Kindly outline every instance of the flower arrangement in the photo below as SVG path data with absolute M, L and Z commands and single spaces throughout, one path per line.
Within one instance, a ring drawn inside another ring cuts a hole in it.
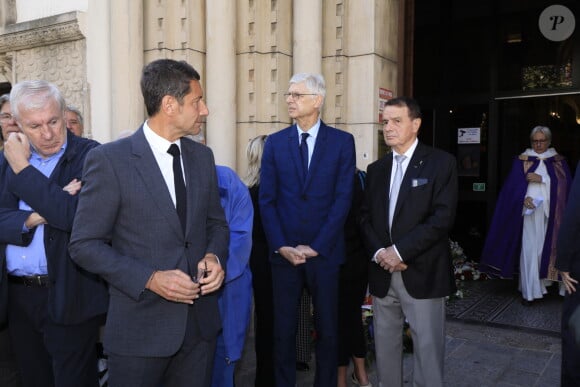
M 463 298 L 463 281 L 472 280 L 484 280 L 488 279 L 487 274 L 479 271 L 477 267 L 477 263 L 468 259 L 459 243 L 450 239 L 449 242 L 457 289 L 456 293 L 447 298 L 450 299 Z

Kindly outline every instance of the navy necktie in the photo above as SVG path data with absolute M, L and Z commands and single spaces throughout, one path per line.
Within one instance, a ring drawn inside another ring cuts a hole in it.
M 181 223 L 184 234 L 186 229 L 186 225 L 187 211 L 186 213 L 187 204 L 186 189 L 181 165 L 180 152 L 179 147 L 175 144 L 171 144 L 167 152 L 173 156 L 173 170 L 175 190 L 176 202 L 176 207 L 177 213 Z
M 308 171 L 308 146 L 307 141 L 306 141 L 309 136 L 309 133 L 302 133 L 301 136 L 300 151 L 301 155 L 301 159 L 303 168 L 304 176 L 306 176 Z

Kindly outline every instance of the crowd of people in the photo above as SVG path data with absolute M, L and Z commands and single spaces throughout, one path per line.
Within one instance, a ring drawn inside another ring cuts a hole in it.
M 448 235 L 453 225 L 458 197 L 458 178 L 455 157 L 418 141 L 422 118 L 420 106 L 413 98 L 401 97 L 387 101 L 381 114 L 385 144 L 393 151 L 368 166 L 367 173 L 356 168 L 354 136 L 323 123 L 320 113 L 327 93 L 323 76 L 304 72 L 291 77 L 285 98 L 292 125 L 277 132 L 252 138 L 247 147 L 248 168 L 243 180 L 230 168 L 216 164 L 211 149 L 205 145 L 200 126 L 210 111 L 204 102 L 199 73 L 187 63 L 162 58 L 144 66 L 140 85 L 149 118 L 133 132 L 105 145 L 83 137 L 83 117 L 79 110 L 68 105 L 57 87 L 46 81 L 24 81 L 14 85 L 9 96 L 0 96 L 3 149 L 0 159 L 0 322 L 6 323 L 23 386 L 98 386 L 96 342 L 102 341 L 107 358 L 109 386 L 234 386 L 235 367 L 242 354 L 254 304 L 256 369 L 255 386 L 295 386 L 297 369 L 304 368 L 299 327 L 305 318 L 312 318 L 315 332 L 315 386 L 371 386 L 365 364 L 367 350 L 360 309 L 368 289 L 373 298 L 375 351 L 379 386 L 402 386 L 403 325 L 408 322 L 413 343 L 413 386 L 444 386 L 445 298 L 456 291 Z M 550 147 L 551 131 L 539 126 L 531 134 L 532 147 L 515 161 L 512 175 L 518 188 L 505 188 L 497 205 L 519 214 L 508 252 L 499 251 L 493 235 L 505 235 L 495 217 L 483 262 L 507 275 L 520 268 L 520 285 L 524 301 L 540 298 L 546 291 L 543 279 L 558 280 L 558 268 L 567 294 L 565 316 L 574 322 L 576 305 L 578 203 L 570 199 L 571 213 L 564 210 L 571 180 L 566 161 Z M 563 369 L 571 382 L 578 381 L 574 325 L 566 323 Z M 557 238 L 560 223 L 568 230 Z M 570 198 L 579 193 L 575 183 Z

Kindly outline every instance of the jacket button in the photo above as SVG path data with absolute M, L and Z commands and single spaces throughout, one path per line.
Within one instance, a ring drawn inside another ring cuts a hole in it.
M 190 247 L 190 242 L 185 242 L 185 247 L 186 249 Z

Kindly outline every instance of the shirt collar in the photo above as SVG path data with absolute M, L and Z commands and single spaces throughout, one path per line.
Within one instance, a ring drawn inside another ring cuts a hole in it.
M 320 125 L 321 125 L 321 121 L 322 120 L 318 119 L 315 125 L 308 130 L 307 132 L 313 140 L 315 140 L 319 131 Z M 301 134 L 306 132 L 301 128 L 300 128 L 298 124 L 296 124 L 296 126 L 299 139 L 301 135 Z
M 415 139 L 415 140 L 411 146 L 404 154 L 406 157 L 405 161 L 406 161 L 410 160 L 413 155 L 415 150 L 418 145 L 418 139 Z M 395 156 L 400 154 L 398 153 L 393 150 L 393 160 Z
M 160 153 L 167 153 L 168 150 L 171 144 L 175 144 L 181 149 L 180 139 L 178 139 L 173 143 L 155 133 L 148 125 L 147 120 L 143 125 L 143 131 L 146 139 L 149 144 L 154 151 Z

